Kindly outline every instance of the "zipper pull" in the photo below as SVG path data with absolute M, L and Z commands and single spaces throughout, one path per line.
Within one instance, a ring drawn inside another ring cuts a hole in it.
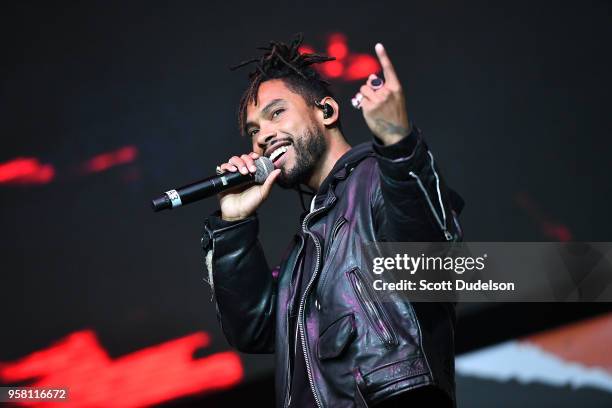
M 314 207 L 317 195 L 315 194 L 312 199 L 310 207 L 310 212 L 311 214 L 314 210 Z

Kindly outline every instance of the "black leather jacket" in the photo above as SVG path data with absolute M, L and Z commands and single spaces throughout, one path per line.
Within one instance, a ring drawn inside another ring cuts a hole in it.
M 280 265 L 273 269 L 269 267 L 258 239 L 258 220 L 256 215 L 237 222 L 223 222 L 217 214 L 207 218 L 202 241 L 209 273 L 208 278 L 216 305 L 218 318 L 228 342 L 239 351 L 250 353 L 276 353 L 276 399 L 278 408 L 290 403 L 290 388 L 294 352 L 303 353 L 309 383 L 317 405 L 323 407 L 348 407 L 374 405 L 387 398 L 420 386 L 431 385 L 437 387 L 454 401 L 454 306 L 441 303 L 410 303 L 403 296 L 392 302 L 380 303 L 361 262 L 362 241 L 427 241 L 460 240 L 463 236 L 456 216 L 464 205 L 462 199 L 446 186 L 418 129 L 414 128 L 410 135 L 395 145 L 386 147 L 376 141 L 355 146 L 339 160 L 315 196 L 314 209 L 302 216 L 301 228 L 294 237 Z M 304 294 L 293 282 L 295 274 L 302 274 L 306 257 L 311 257 L 312 270 L 305 274 L 309 278 Z M 295 331 L 291 330 L 290 317 L 297 319 Z M 313 245 L 304 245 L 308 239 Z

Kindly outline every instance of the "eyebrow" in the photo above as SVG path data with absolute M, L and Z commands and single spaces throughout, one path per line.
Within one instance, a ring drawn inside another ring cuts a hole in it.
M 272 110 L 280 104 L 284 102 L 285 102 L 284 99 L 277 98 L 268 103 L 261 111 L 260 116 L 265 116 L 269 114 Z M 247 135 L 251 127 L 258 125 L 254 122 L 250 121 L 245 124 L 244 130 Z

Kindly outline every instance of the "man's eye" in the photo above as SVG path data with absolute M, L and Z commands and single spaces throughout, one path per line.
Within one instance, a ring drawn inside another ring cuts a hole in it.
M 275 111 L 274 111 L 272 116 L 273 118 L 277 117 L 280 113 L 284 112 L 285 109 L 279 109 Z
M 258 130 L 259 129 L 254 129 L 250 131 L 249 134 L 251 138 L 255 136 L 257 134 Z

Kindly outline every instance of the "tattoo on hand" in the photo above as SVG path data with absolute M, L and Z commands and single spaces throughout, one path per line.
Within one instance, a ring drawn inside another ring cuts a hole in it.
M 408 129 L 403 126 L 394 124 L 383 119 L 375 119 L 375 125 L 378 135 L 394 135 L 398 136 L 403 137 L 408 135 Z

